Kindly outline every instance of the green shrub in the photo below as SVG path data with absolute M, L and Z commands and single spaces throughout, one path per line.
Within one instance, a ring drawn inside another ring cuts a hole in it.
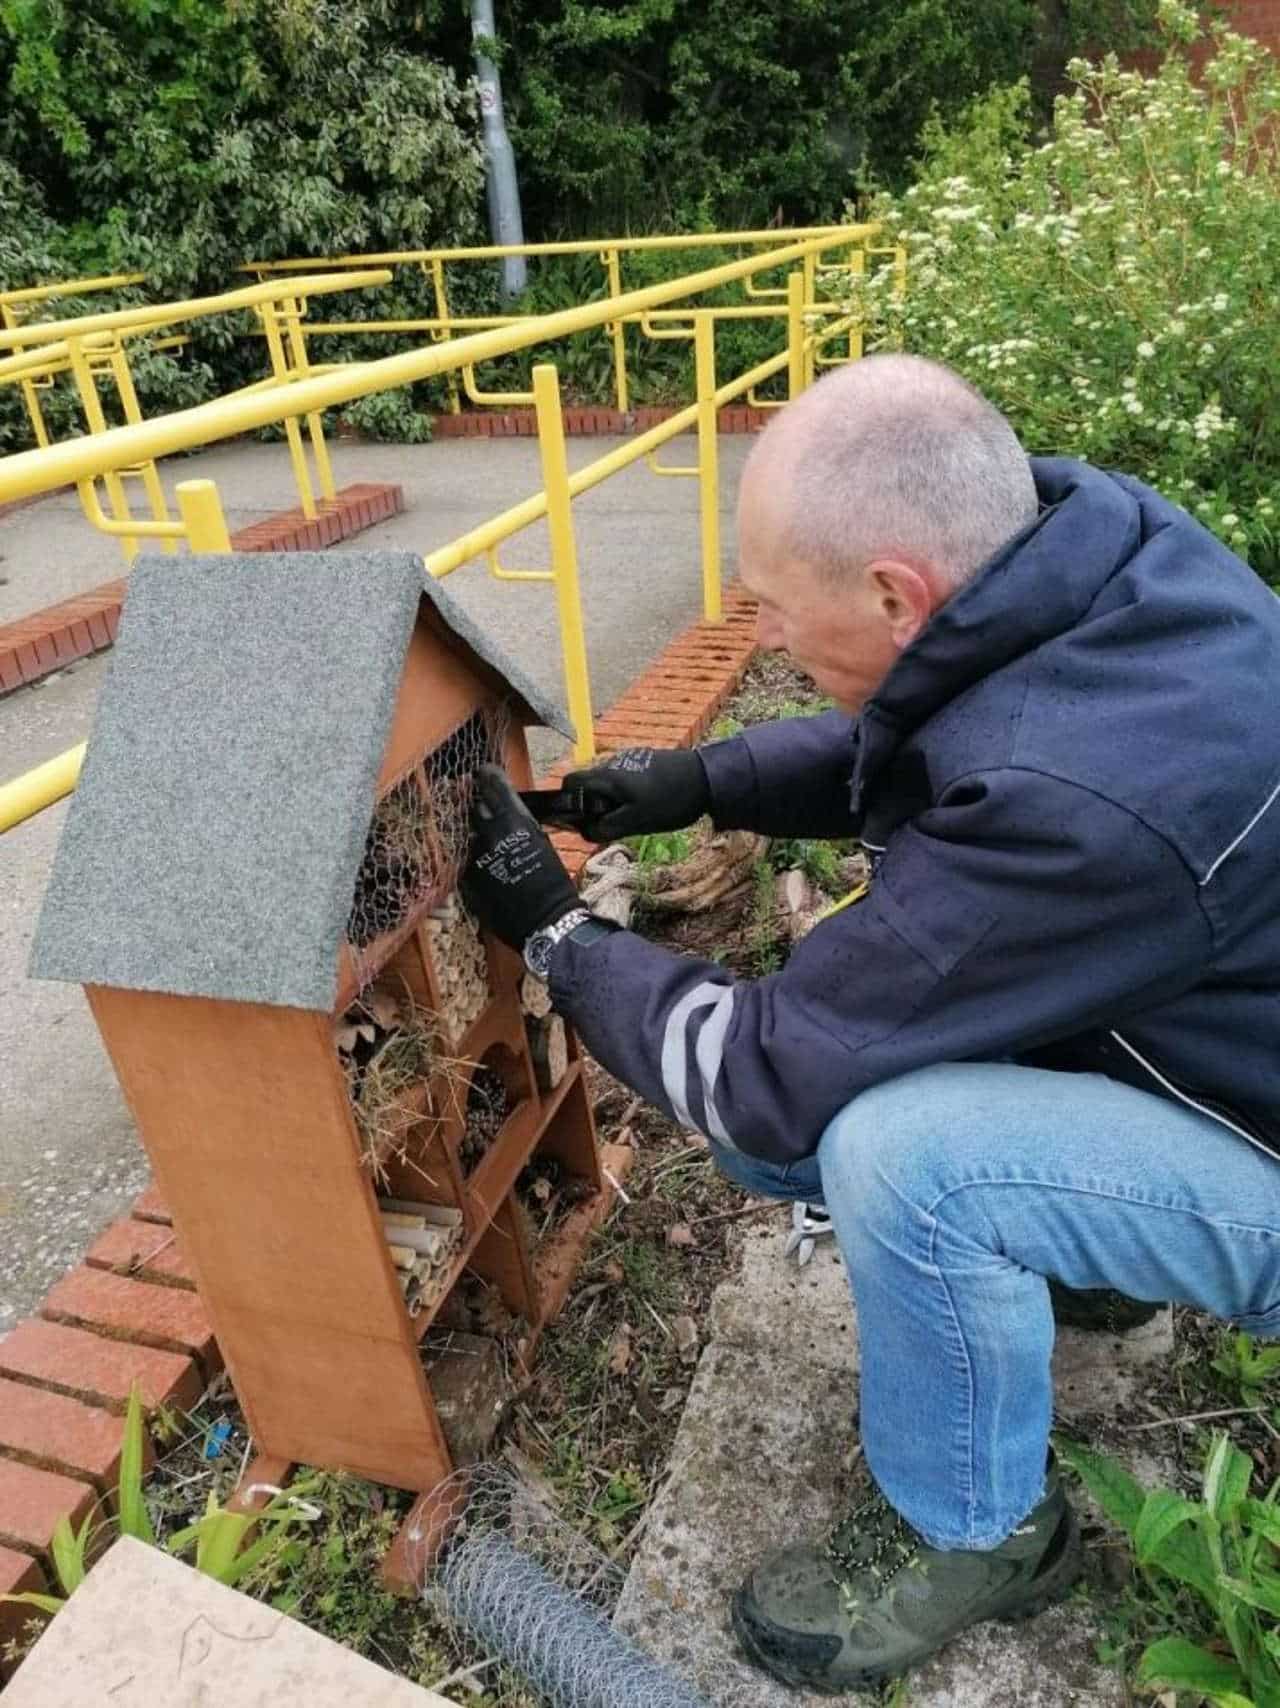
M 1152 76 L 1121 70 L 1115 60 L 1071 63 L 1074 92 L 1059 99 L 1047 140 L 1032 137 L 1024 86 L 985 96 L 955 130 L 929 124 L 918 181 L 900 197 L 881 196 L 871 210 L 910 249 L 910 285 L 903 311 L 893 308 L 884 272 L 869 277 L 865 295 L 877 344 L 895 343 L 949 363 L 980 387 L 1009 417 L 1030 452 L 1076 456 L 1134 473 L 1191 511 L 1273 582 L 1280 574 L 1280 328 L 1274 309 L 1276 267 L 1280 256 L 1280 68 L 1265 49 L 1217 24 L 1200 86 L 1189 77 L 1187 48 L 1200 27 L 1183 5 L 1161 0 L 1164 55 Z

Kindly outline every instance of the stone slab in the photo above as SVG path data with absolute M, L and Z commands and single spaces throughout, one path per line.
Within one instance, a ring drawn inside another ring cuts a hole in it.
M 1056 1413 L 1066 1419 L 1096 1411 L 1123 1411 L 1145 1392 L 1147 1370 L 1172 1356 L 1174 1345 L 1172 1307 L 1165 1307 L 1148 1323 L 1119 1336 L 1080 1329 L 1059 1328 L 1055 1341 L 1053 1368 Z
M 302 1702 L 311 1708 L 453 1708 L 445 1698 L 400 1679 L 280 1613 L 202 1575 L 158 1550 L 128 1538 L 114 1545 L 38 1641 L 6 1690 L 5 1708 L 45 1708 L 60 1702 L 81 1708 L 257 1708 Z
M 775 1213 L 768 1213 L 745 1234 L 740 1271 L 715 1290 L 710 1315 L 712 1339 L 773 1358 L 782 1353 L 828 1370 L 855 1374 L 859 1363 L 856 1321 L 843 1263 L 832 1238 L 818 1241 L 811 1261 L 802 1267 L 782 1256 L 790 1226 L 790 1205 L 780 1205 Z
M 790 1537 L 824 1529 L 847 1479 L 854 1439 L 850 1420 L 855 1397 L 846 1374 L 787 1355 L 765 1360 L 754 1350 L 714 1341 L 701 1357 L 675 1444 L 668 1482 L 653 1508 L 615 1615 L 615 1623 L 648 1652 L 699 1686 L 712 1702 L 728 1708 L 818 1708 L 830 1699 L 776 1685 L 741 1659 L 728 1623 L 729 1598 L 751 1563 Z
M 787 1541 L 825 1532 L 845 1490 L 856 1451 L 857 1332 L 841 1262 L 831 1242 L 821 1242 L 803 1270 L 782 1257 L 790 1220 L 785 1210 L 755 1226 L 745 1239 L 739 1273 L 718 1289 L 709 1312 L 712 1336 L 696 1373 L 671 1459 L 669 1478 L 652 1512 L 615 1615 L 618 1626 L 700 1688 L 718 1708 L 815 1708 L 831 1699 L 777 1686 L 741 1659 L 727 1621 L 729 1598 L 753 1563 Z M 910 1708 L 1119 1708 L 1125 1699 L 1121 1681 L 1095 1660 L 1097 1632 L 1086 1606 L 1069 1602 L 1019 1626 L 988 1624 L 965 1632 L 909 1680 Z M 1150 1367 L 1172 1346 L 1168 1312 L 1123 1338 L 1060 1330 L 1054 1364 L 1055 1385 L 1065 1412 L 1121 1409 L 1144 1389 Z

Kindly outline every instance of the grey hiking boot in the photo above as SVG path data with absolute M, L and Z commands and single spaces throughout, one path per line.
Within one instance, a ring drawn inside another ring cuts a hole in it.
M 1082 1568 L 1082 1548 L 1076 1523 L 1051 1460 L 1044 1499 L 1005 1542 L 990 1551 L 944 1551 L 931 1548 L 877 1491 L 842 1521 L 826 1541 L 787 1547 L 754 1570 L 733 1599 L 734 1629 L 750 1660 L 786 1684 L 830 1695 L 858 1689 L 909 1670 L 968 1626 L 989 1619 L 1017 1620 L 1037 1613 L 1065 1595 Z
M 1048 1282 L 1051 1303 L 1055 1322 L 1059 1325 L 1119 1335 L 1146 1324 L 1160 1311 L 1161 1304 L 1136 1300 L 1114 1289 L 1073 1289 L 1051 1277 Z

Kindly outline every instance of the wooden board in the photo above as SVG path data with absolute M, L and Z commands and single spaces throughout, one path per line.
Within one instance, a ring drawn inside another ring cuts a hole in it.
M 269 1456 L 353 1471 L 399 1487 L 426 1489 L 448 1473 L 449 1462 L 358 1148 L 326 1017 L 298 1010 L 90 987 L 89 999 L 189 1259 L 258 1448 Z

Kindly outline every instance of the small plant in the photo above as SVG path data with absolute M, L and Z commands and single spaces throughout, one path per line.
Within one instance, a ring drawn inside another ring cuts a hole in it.
M 775 873 L 799 868 L 812 883 L 833 896 L 841 887 L 840 861 L 844 850 L 844 844 L 804 838 L 777 839 L 771 844 L 770 857 Z
M 258 1569 L 268 1569 L 296 1526 L 319 1515 L 300 1498 L 310 1490 L 310 1482 L 300 1482 L 288 1493 L 278 1492 L 261 1512 L 239 1513 L 221 1507 L 211 1492 L 203 1516 L 162 1543 L 165 1551 L 180 1556 L 195 1547 L 194 1568 L 226 1585 L 235 1585 Z M 131 1392 L 125 1417 L 115 1519 L 102 1522 L 93 1511 L 76 1531 L 65 1514 L 57 1520 L 51 1538 L 51 1554 L 62 1596 L 32 1592 L 0 1596 L 0 1600 L 28 1605 L 48 1614 L 56 1614 L 85 1579 L 91 1547 L 101 1531 L 113 1522 L 117 1532 L 155 1547 L 157 1540 L 143 1496 L 144 1426 L 141 1398 L 136 1386 Z M 259 1535 L 250 1543 L 247 1538 L 255 1528 Z
M 1210 1366 L 1223 1377 L 1231 1393 L 1238 1396 L 1246 1406 L 1262 1406 L 1270 1396 L 1268 1390 L 1280 1369 L 1280 1346 L 1258 1347 L 1250 1335 L 1242 1332 L 1232 1333 L 1223 1334 L 1221 1345 Z
M 777 908 L 775 893 L 775 870 L 769 858 L 758 860 L 753 870 L 754 894 L 752 908 L 752 960 L 756 976 L 762 977 L 778 971 L 783 963 L 779 946 Z
M 635 853 L 637 865 L 642 871 L 656 867 L 678 864 L 688 858 L 693 848 L 693 838 L 690 831 L 682 829 L 668 832 L 657 832 L 639 835 L 626 839 L 626 844 Z
M 1166 1580 L 1189 1589 L 1210 1617 L 1215 1631 L 1208 1647 L 1172 1632 L 1149 1645 L 1138 1662 L 1137 1679 L 1145 1687 L 1189 1692 L 1219 1708 L 1278 1708 L 1280 1700 L 1280 1510 L 1277 1506 L 1278 1479 L 1261 1500 L 1249 1494 L 1253 1464 L 1221 1431 L 1213 1436 L 1204 1471 L 1202 1500 L 1192 1501 L 1169 1489 L 1146 1489 L 1114 1460 L 1067 1441 L 1058 1442 L 1059 1456 L 1076 1471 L 1111 1521 L 1130 1538 L 1138 1565 L 1159 1599 L 1173 1612 L 1164 1587 Z

